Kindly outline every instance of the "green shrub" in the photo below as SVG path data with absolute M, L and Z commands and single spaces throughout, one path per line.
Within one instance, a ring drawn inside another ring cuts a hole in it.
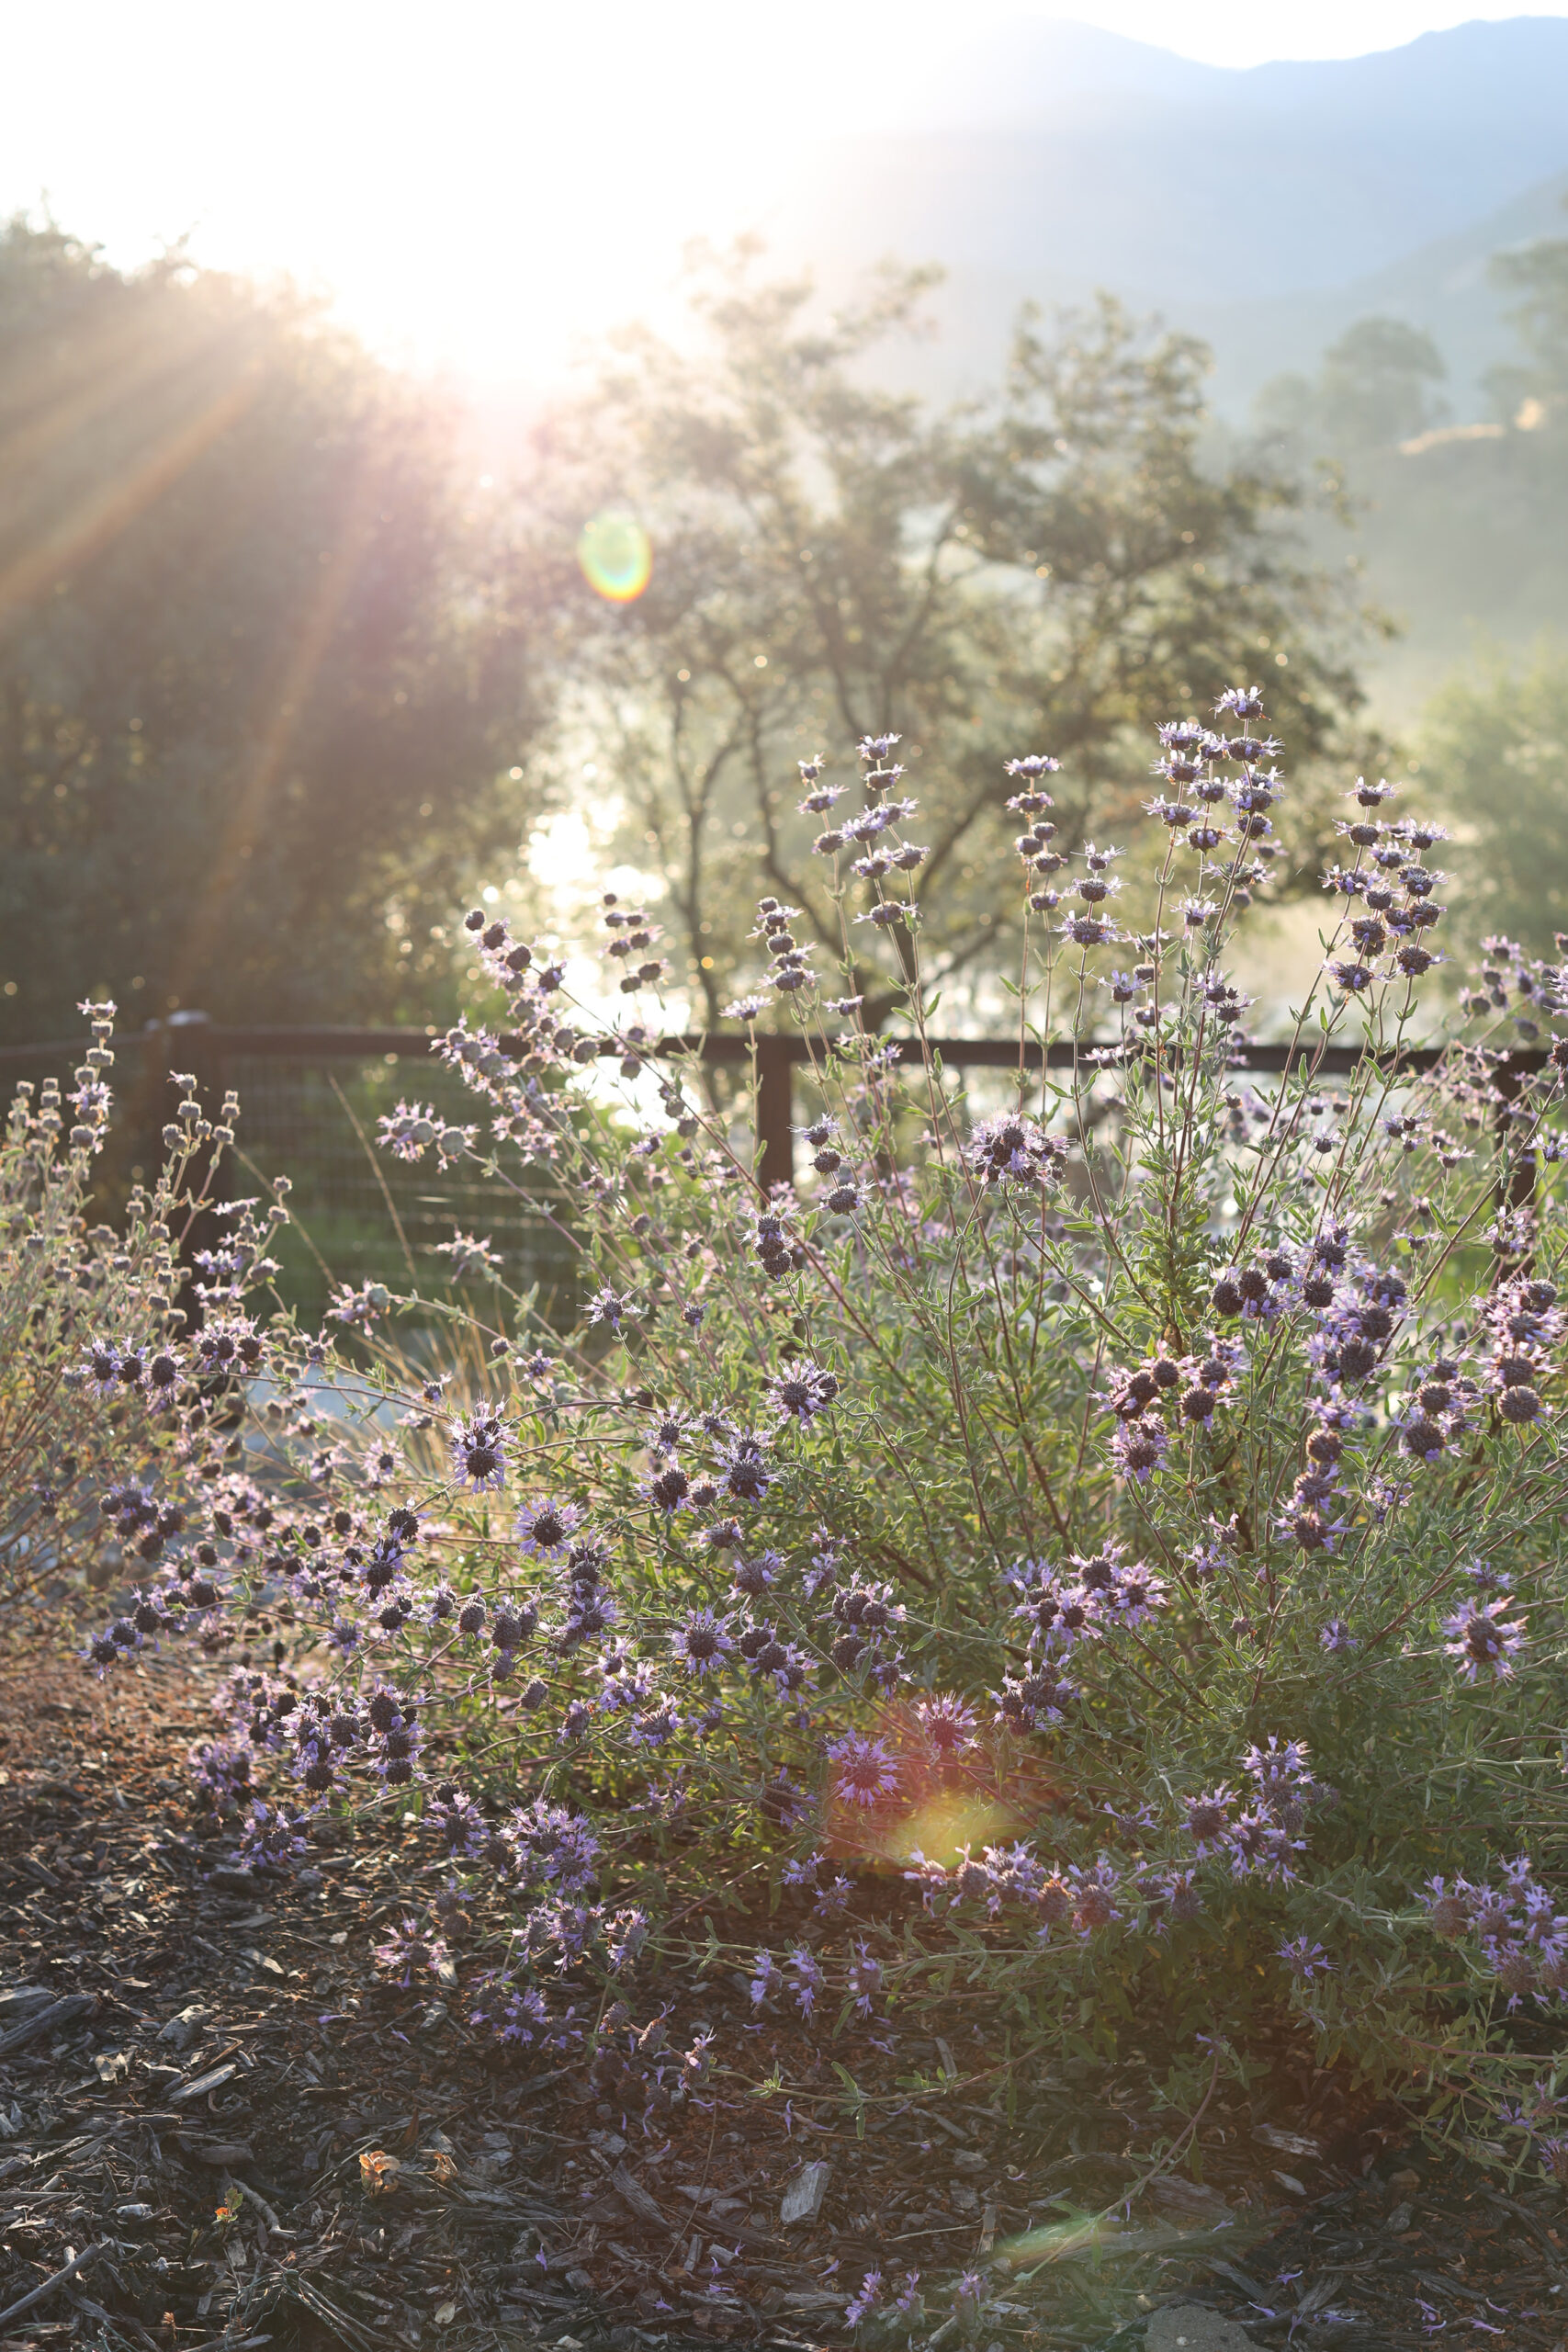
M 114 1004 L 85 1005 L 93 1039 L 66 1094 L 56 1079 L 17 1086 L 0 1148 L 0 1596 L 10 1600 L 49 1586 L 108 1583 L 122 1570 L 151 1568 L 186 1532 L 176 1469 L 200 1412 L 220 1403 L 224 1381 L 209 1379 L 205 1398 L 190 1390 L 176 1337 L 187 1316 L 177 1298 L 187 1273 L 179 1258 L 205 1217 L 213 1158 L 231 1141 L 232 1102 L 217 1125 L 202 1113 L 192 1081 L 184 1082 L 164 1137 L 164 1161 L 154 1184 L 132 1186 L 121 1227 L 87 1224 L 99 1159 L 109 1128 Z M 236 1261 L 223 1270 L 196 1269 L 208 1295 L 237 1302 L 265 1274 L 263 1228 L 242 1208 L 219 1249 Z
M 1280 1078 L 1247 1084 L 1232 1055 L 1247 1011 L 1220 961 L 1282 789 L 1255 694 L 1163 732 L 1158 885 L 1131 928 L 1120 919 L 1111 851 L 1052 851 L 1046 760 L 1013 763 L 1029 946 L 1017 986 L 1019 1063 L 991 1104 L 964 1096 L 931 1053 L 909 819 L 889 740 L 863 745 L 856 816 L 841 822 L 815 762 L 804 773 L 840 905 L 903 980 L 903 1035 L 872 1035 L 816 980 L 784 906 L 761 901 L 750 1024 L 773 1001 L 812 1041 L 800 1185 L 762 1189 L 744 1126 L 638 1029 L 618 1031 L 624 1100 L 605 1098 L 592 1012 L 566 1000 L 563 973 L 493 922 L 479 950 L 511 998 L 505 1034 L 454 1030 L 445 1050 L 475 1091 L 472 1133 L 403 1103 L 381 1124 L 394 1152 L 551 1165 L 575 1205 L 584 1321 L 566 1352 L 452 1313 L 451 1377 L 399 1363 L 393 1299 L 371 1286 L 336 1305 L 372 1358 L 277 1399 L 292 1486 L 258 1532 L 254 1479 L 216 1483 L 212 1599 L 266 1592 L 302 1625 L 292 1675 L 236 1674 L 231 1736 L 204 1765 L 219 1789 L 277 1774 L 249 1824 L 249 1851 L 286 1865 L 315 1809 L 423 1802 L 453 1861 L 450 1887 L 385 1949 L 402 1978 L 447 1963 L 473 1883 L 507 1889 L 514 1936 L 478 1989 L 472 2013 L 520 2046 L 577 2048 L 596 2079 L 696 2096 L 715 2067 L 745 2077 L 746 2044 L 659 2051 L 631 2015 L 639 1955 L 697 1907 L 761 2009 L 791 2005 L 833 2033 L 972 1988 L 997 2062 L 1164 2046 L 1180 2088 L 1288 2007 L 1327 2060 L 1427 2104 L 1501 2161 L 1559 2160 L 1555 2087 L 1568 1945 L 1560 1901 L 1565 1783 L 1557 1554 L 1565 1481 L 1559 1407 L 1562 1043 L 1522 1064 L 1479 1033 L 1428 1069 L 1396 1061 L 1436 954 L 1435 828 L 1386 811 L 1389 786 L 1356 786 L 1330 890 L 1342 910 Z M 1562 974 L 1493 944 L 1498 997 L 1538 1034 L 1562 1014 Z M 609 900 L 606 946 L 630 999 L 660 978 L 652 924 Z M 1337 1091 L 1323 1056 L 1348 1041 L 1367 1050 Z M 466 1790 L 454 1759 L 489 1746 L 483 1781 Z M 776 1951 L 766 1922 L 781 1902 L 795 1926 Z

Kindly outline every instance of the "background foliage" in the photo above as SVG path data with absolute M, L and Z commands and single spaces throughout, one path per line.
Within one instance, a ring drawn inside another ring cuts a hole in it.
M 1232 674 L 1265 671 L 1302 765 L 1273 878 L 1310 891 L 1321 858 L 1325 759 L 1382 764 L 1392 754 L 1369 722 L 1369 578 L 1421 662 L 1562 605 L 1568 478 L 1562 239 L 1500 255 L 1496 272 L 1517 300 L 1518 364 L 1495 372 L 1489 424 L 1452 425 L 1437 348 L 1399 319 L 1363 319 L 1331 346 L 1317 375 L 1280 379 L 1260 401 L 1256 445 L 1221 432 L 1205 407 L 1203 345 L 1142 327 L 1107 298 L 1088 311 L 1021 320 L 1004 381 L 948 411 L 878 389 L 893 344 L 919 329 L 927 279 L 894 272 L 833 315 L 746 250 L 698 263 L 687 336 L 629 333 L 536 421 L 515 478 L 480 492 L 455 406 L 375 361 L 301 300 L 168 261 L 129 277 L 57 229 L 14 222 L 0 242 L 0 428 L 11 458 L 0 500 L 0 1035 L 60 1035 L 82 993 L 112 987 L 132 1020 L 195 1003 L 222 1019 L 425 1019 L 449 1011 L 469 966 L 455 919 L 478 874 L 507 874 L 544 920 L 570 918 L 525 878 L 530 830 L 553 812 L 620 810 L 616 848 L 643 876 L 705 1018 L 715 1021 L 750 966 L 750 899 L 771 886 L 838 944 L 793 769 L 844 732 L 896 730 L 928 817 L 925 968 L 976 1014 L 1014 956 L 982 876 L 1003 834 L 998 760 L 1025 741 L 1071 759 L 1059 846 L 1121 820 L 1147 790 L 1137 729 Z M 1516 692 L 1490 654 L 1410 732 L 1483 868 L 1469 907 L 1540 944 L 1566 912 L 1541 828 L 1555 807 L 1551 639 Z M 631 509 L 651 531 L 656 560 L 647 594 L 618 608 L 593 595 L 573 556 L 588 514 Z
M 878 346 L 919 326 L 922 277 L 898 274 L 824 324 L 807 281 L 767 280 L 746 248 L 704 266 L 691 295 L 698 339 L 683 349 L 642 332 L 626 335 L 589 396 L 540 428 L 536 490 L 546 543 L 559 545 L 581 513 L 622 505 L 644 518 L 657 550 L 649 593 L 624 609 L 571 604 L 564 626 L 561 756 L 586 748 L 626 800 L 625 853 L 665 882 L 663 913 L 712 1021 L 731 991 L 760 888 L 798 903 L 818 940 L 839 948 L 839 929 L 809 847 L 823 820 L 797 814 L 793 763 L 849 735 L 898 733 L 931 837 L 921 891 L 927 973 L 968 984 L 1012 957 L 985 872 L 1009 832 L 1000 761 L 1023 743 L 1068 757 L 1073 782 L 1060 811 L 1064 843 L 1125 817 L 1150 787 L 1137 731 L 1236 672 L 1266 667 L 1303 762 L 1346 741 L 1362 700 L 1353 664 L 1359 615 L 1327 572 L 1304 561 L 1289 527 L 1306 500 L 1300 478 L 1206 440 L 1205 349 L 1194 338 L 1150 333 L 1107 297 L 1087 313 L 1021 319 L 1004 380 L 992 393 L 943 413 L 875 388 Z M 1294 844 L 1314 841 L 1311 796 L 1296 814 Z
M 499 784 L 535 725 L 540 684 L 523 634 L 497 590 L 494 527 L 459 488 L 454 413 L 371 359 L 303 300 L 169 261 L 128 277 L 63 232 L 14 221 L 0 240 L 0 429 L 7 454 L 0 506 L 0 1033 L 30 1039 L 68 1033 L 78 999 L 110 983 L 133 1020 L 195 1004 L 220 1019 L 299 1021 L 427 1013 L 451 970 L 440 938 L 470 862 L 514 830 Z

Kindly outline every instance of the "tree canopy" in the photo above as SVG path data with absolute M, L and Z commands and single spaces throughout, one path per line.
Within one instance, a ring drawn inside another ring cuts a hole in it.
M 1303 435 L 1343 455 L 1390 449 L 1440 423 L 1448 412 L 1434 390 L 1447 378 L 1446 363 L 1430 335 L 1401 320 L 1371 315 L 1354 322 L 1325 354 L 1316 380 L 1295 373 L 1275 379 L 1258 397 L 1259 418 L 1266 431 Z
M 1568 804 L 1568 659 L 1561 646 L 1543 640 L 1526 660 L 1514 661 L 1497 650 L 1438 690 L 1424 717 L 1423 776 L 1445 811 L 1454 817 L 1460 842 L 1450 862 L 1463 862 L 1462 925 L 1465 945 L 1473 948 L 1487 933 L 1507 933 L 1535 955 L 1551 956 L 1554 933 L 1568 924 L 1568 839 L 1562 818 Z
M 679 343 L 638 328 L 615 340 L 587 391 L 556 402 L 536 425 L 526 479 L 487 498 L 465 484 L 457 408 L 374 359 L 300 298 L 168 260 L 128 276 L 55 228 L 13 221 L 0 242 L 0 1018 L 11 1036 L 64 1034 L 78 998 L 113 992 L 135 1019 L 197 1006 L 224 1020 L 424 1019 L 446 1012 L 463 954 L 453 921 L 477 871 L 505 871 L 530 817 L 591 760 L 624 813 L 625 849 L 656 880 L 676 971 L 711 1023 L 754 961 L 754 899 L 773 891 L 838 957 L 840 919 L 794 763 L 849 759 L 858 737 L 896 733 L 930 848 L 919 888 L 925 968 L 960 992 L 995 976 L 1014 903 L 996 884 L 1010 833 L 1004 761 L 1035 750 L 1060 757 L 1062 847 L 1119 820 L 1147 792 L 1148 728 L 1264 671 L 1294 771 L 1343 744 L 1359 705 L 1351 605 L 1296 545 L 1300 479 L 1219 439 L 1204 407 L 1205 347 L 1140 325 L 1107 297 L 1083 313 L 1021 319 L 1004 380 L 991 394 L 940 413 L 876 385 L 877 345 L 919 325 L 924 277 L 889 270 L 859 302 L 826 316 L 807 280 L 769 278 L 751 248 L 706 258 L 693 285 L 693 334 Z M 593 593 L 574 554 L 589 517 L 630 514 L 654 548 L 647 592 L 615 604 Z M 860 958 L 874 1002 L 908 944 L 882 940 Z M 1313 855 L 1310 793 L 1292 844 Z
M 643 330 L 623 336 L 591 391 L 554 412 L 538 432 L 532 528 L 536 548 L 558 551 L 584 515 L 616 508 L 637 515 L 653 541 L 653 576 L 640 598 L 613 607 L 562 572 L 555 594 L 565 678 L 557 741 L 586 752 L 625 797 L 626 854 L 663 877 L 673 957 L 712 1021 L 749 963 L 755 897 L 770 891 L 798 906 L 823 945 L 841 954 L 839 914 L 811 843 L 823 820 L 799 812 L 795 760 L 841 761 L 858 738 L 896 732 L 931 853 L 919 884 L 926 967 L 960 985 L 996 962 L 1010 911 L 995 887 L 1011 831 L 1004 760 L 1037 750 L 1058 757 L 1063 844 L 1118 818 L 1145 792 L 1153 721 L 1205 707 L 1225 684 L 1268 673 L 1275 723 L 1299 763 L 1338 741 L 1360 701 L 1349 653 L 1356 622 L 1341 591 L 1300 560 L 1288 528 L 1303 495 L 1297 481 L 1243 455 L 1217 453 L 1203 401 L 1207 351 L 1193 338 L 1143 330 L 1111 298 L 1050 323 L 1026 313 L 996 395 L 938 415 L 876 386 L 868 356 L 881 338 L 918 324 L 923 277 L 889 273 L 863 301 L 823 321 L 806 279 L 766 280 L 747 249 L 708 261 L 693 291 L 697 334 L 682 347 Z
M 1506 413 L 1517 414 L 1520 400 L 1535 400 L 1543 411 L 1540 423 L 1562 427 L 1568 401 L 1568 238 L 1542 239 L 1494 256 L 1489 272 L 1495 286 L 1522 298 L 1508 314 L 1525 351 L 1524 365 L 1495 370 L 1491 380 L 1495 400 Z
M 0 237 L 0 1023 L 13 1037 L 68 1033 L 80 997 L 110 990 L 132 1019 L 197 1005 L 220 1018 L 317 1022 L 430 1012 L 449 981 L 452 956 L 441 937 L 472 865 L 517 836 L 515 768 L 537 718 L 536 678 L 522 617 L 502 586 L 496 529 L 460 488 L 455 411 L 375 360 L 304 300 L 169 260 L 127 276 L 57 229 L 13 221 Z

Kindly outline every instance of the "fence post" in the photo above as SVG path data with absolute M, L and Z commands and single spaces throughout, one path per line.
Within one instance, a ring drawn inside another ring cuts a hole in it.
M 793 1110 L 791 1071 L 793 1040 L 787 1035 L 762 1035 L 757 1038 L 755 1122 L 757 1151 L 755 1171 L 763 1188 L 794 1180 Z
M 1494 1202 L 1500 1216 L 1510 1208 L 1528 1207 L 1535 1196 L 1538 1165 L 1533 1136 L 1517 1149 L 1513 1147 L 1514 1107 L 1522 1095 L 1529 1070 L 1516 1066 L 1509 1058 L 1495 1064 L 1492 1075 L 1496 1104 L 1494 1115 L 1495 1142 L 1499 1164 Z M 1494 1288 L 1508 1274 L 1528 1272 L 1530 1262 L 1529 1257 L 1512 1257 L 1501 1244 L 1495 1244 Z

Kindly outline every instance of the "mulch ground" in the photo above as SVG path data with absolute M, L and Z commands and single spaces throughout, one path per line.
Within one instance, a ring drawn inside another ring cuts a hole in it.
M 1568 2208 L 1541 2184 L 1506 2196 L 1479 2174 L 1428 2158 L 1393 2113 L 1358 2108 L 1284 2041 L 1264 2100 L 1214 2099 L 1202 2122 L 1201 2181 L 1169 2176 L 1134 2196 L 1159 2125 L 1140 2109 L 1138 2078 L 1017 2085 L 1009 2116 L 957 2008 L 946 2036 L 869 2029 L 851 2052 L 862 2114 L 803 2034 L 752 2019 L 741 1982 L 724 1974 L 657 1988 L 675 2048 L 701 2023 L 754 2037 L 755 2073 L 774 2065 L 789 2095 L 729 2096 L 723 2076 L 690 2100 L 660 2095 L 655 2066 L 637 2082 L 509 2059 L 466 2024 L 466 1997 L 389 1989 L 375 1977 L 369 1950 L 439 1868 L 415 1823 L 395 1842 L 316 1852 L 293 1882 L 236 1874 L 222 1825 L 198 1811 L 181 1767 L 188 1743 L 209 1727 L 204 1665 L 180 1657 L 97 1685 L 68 1657 L 56 1626 L 17 1609 L 0 1637 L 0 2352 L 74 2343 L 158 2352 L 378 2352 L 387 2345 L 464 2352 L 539 2342 L 570 2351 L 727 2343 L 794 2351 L 848 2340 L 843 2307 L 868 2269 L 921 2272 L 928 2343 L 1134 2352 L 1156 2305 L 1197 2301 L 1243 2322 L 1252 2341 L 1384 2352 L 1458 2335 L 1531 2352 L 1568 2352 Z M 913 2103 L 894 2094 L 911 2067 L 953 2075 L 952 2092 Z M 986 2308 L 948 2316 L 964 2269 L 986 2275 Z M 1077 2217 L 1121 2205 L 1093 2230 Z

